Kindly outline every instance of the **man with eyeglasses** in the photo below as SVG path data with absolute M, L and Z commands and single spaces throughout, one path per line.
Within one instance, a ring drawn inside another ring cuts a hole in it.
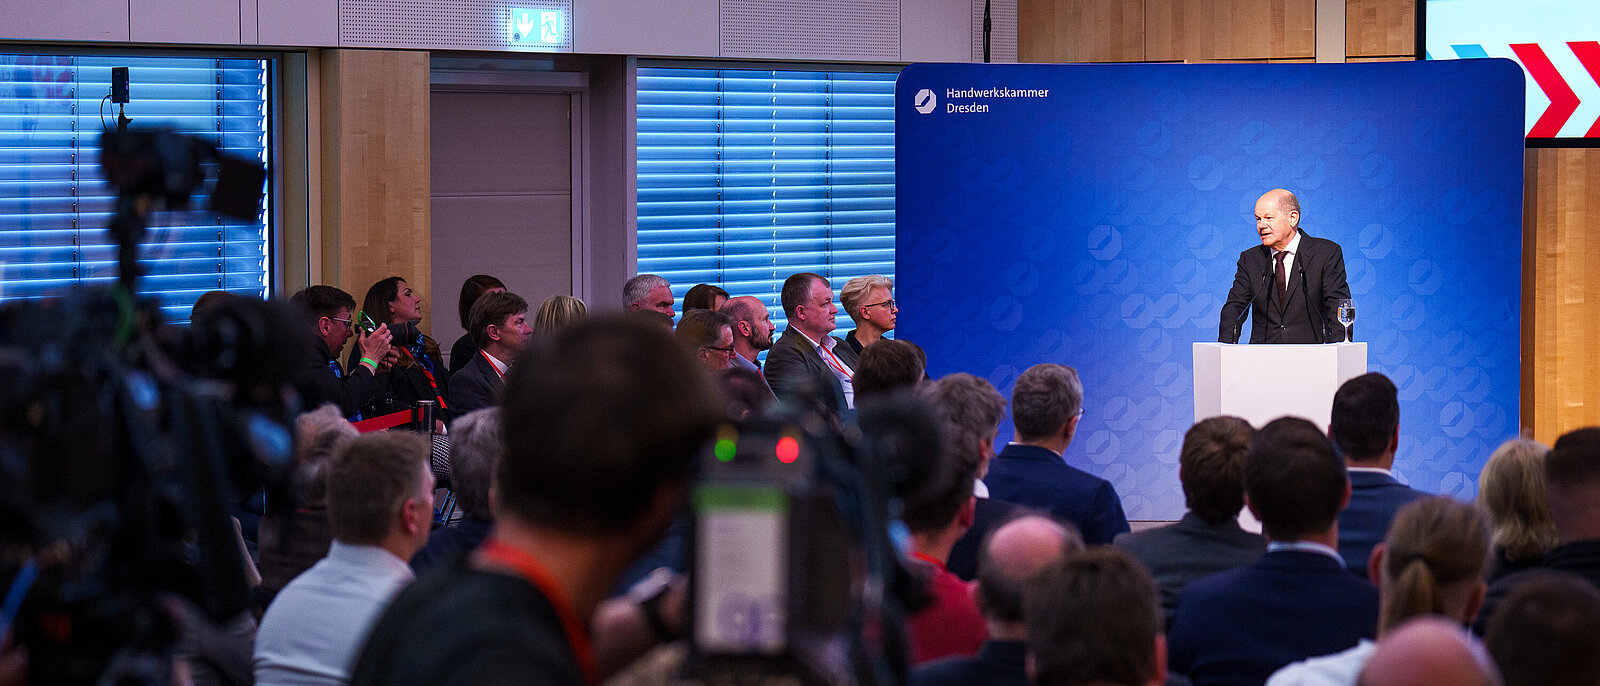
M 332 286 L 316 285 L 297 292 L 289 299 L 307 323 L 314 336 L 313 348 L 306 352 L 306 361 L 294 376 L 294 385 L 302 397 L 305 409 L 311 409 L 325 403 L 337 404 L 343 416 L 354 418 L 362 405 L 374 390 L 372 380 L 376 373 L 387 370 L 391 360 L 391 335 L 385 325 L 379 325 L 373 333 L 364 336 L 351 322 L 356 301 L 347 293 Z M 362 357 L 355 368 L 346 370 L 338 363 L 338 356 L 353 334 Z
M 855 322 L 856 328 L 846 336 L 845 341 L 858 356 L 865 347 L 883 339 L 884 334 L 895 329 L 898 309 L 892 295 L 893 281 L 881 275 L 867 275 L 848 280 L 841 291 L 840 300 L 848 316 Z
M 685 345 L 707 371 L 713 373 L 728 368 L 735 353 L 732 330 L 733 321 L 730 316 L 719 311 L 696 309 L 687 312 L 683 315 L 674 333 L 675 337 Z
M 1118 493 L 1109 481 L 1066 463 L 1065 453 L 1077 433 L 1084 406 L 1083 386 L 1075 369 L 1062 365 L 1043 362 L 1024 371 L 1015 382 L 1011 404 L 1015 438 L 992 461 L 984 481 L 992 498 L 1043 510 L 1059 519 L 1072 522 L 1080 531 L 1086 545 L 1110 544 L 1118 534 L 1130 531 Z

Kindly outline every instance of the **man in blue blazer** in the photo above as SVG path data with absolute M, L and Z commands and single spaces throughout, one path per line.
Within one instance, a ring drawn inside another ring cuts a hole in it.
M 1259 686 L 1277 669 L 1298 660 L 1342 651 L 1377 633 L 1379 594 L 1372 584 L 1349 573 L 1337 552 L 1337 515 L 1349 500 L 1350 488 L 1343 464 L 1328 438 L 1309 421 L 1285 416 L 1268 424 L 1254 435 L 1243 473 L 1247 507 L 1260 520 L 1268 540 L 1268 551 L 1253 564 L 1194 581 L 1181 594 L 1169 636 L 1170 668 L 1189 677 L 1196 686 Z
M 1430 494 L 1402 485 L 1391 474 L 1398 443 L 1399 410 L 1396 385 L 1381 373 L 1368 373 L 1345 381 L 1334 397 L 1329 428 L 1330 437 L 1346 461 L 1353 492 L 1349 505 L 1339 516 L 1339 551 L 1347 566 L 1353 573 L 1366 577 L 1371 550 L 1384 539 L 1395 516 L 1403 505 Z
M 1007 446 L 991 462 L 985 481 L 992 498 L 1043 510 L 1078 527 L 1087 545 L 1109 544 L 1119 534 L 1130 530 L 1117 492 L 1109 481 L 1066 464 L 1063 454 L 1073 440 L 1083 412 L 1083 389 L 1074 368 L 1045 362 L 1027 369 L 1018 379 L 1013 389 L 1012 416 L 1017 440 Z
M 504 377 L 511 363 L 523 348 L 533 331 L 526 320 L 528 304 L 522 297 L 506 292 L 490 292 L 480 297 L 469 310 L 469 321 L 478 349 L 473 358 L 452 375 L 448 399 L 451 412 L 456 416 L 498 404 L 504 385 Z

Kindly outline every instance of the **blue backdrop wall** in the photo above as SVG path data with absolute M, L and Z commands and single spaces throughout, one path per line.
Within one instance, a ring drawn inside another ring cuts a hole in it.
M 1176 467 L 1183 434 L 1193 422 L 1192 342 L 1216 340 L 1219 317 L 1240 251 L 1257 244 L 1252 207 L 1263 191 L 1284 186 L 1300 196 L 1303 229 L 1343 245 L 1352 295 L 1361 311 L 1355 338 L 1369 343 L 1369 368 L 1389 375 L 1399 387 L 1402 413 L 1397 475 L 1420 489 L 1471 498 L 1488 452 L 1518 432 L 1521 252 L 1523 73 L 1507 60 L 1307 65 L 914 65 L 901 72 L 896 91 L 898 336 L 925 346 L 932 376 L 964 370 L 987 378 L 1008 396 L 1017 374 L 1036 362 L 1076 366 L 1085 385 L 1085 416 L 1066 460 L 1114 482 L 1130 519 L 1176 519 L 1185 510 Z

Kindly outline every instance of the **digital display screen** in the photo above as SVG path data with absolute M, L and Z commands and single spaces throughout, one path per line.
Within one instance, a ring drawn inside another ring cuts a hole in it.
M 1423 57 L 1432 60 L 1502 57 L 1517 61 L 1526 77 L 1526 136 L 1533 140 L 1600 141 L 1600 50 L 1600 4 L 1589 0 L 1426 0 L 1423 11 Z

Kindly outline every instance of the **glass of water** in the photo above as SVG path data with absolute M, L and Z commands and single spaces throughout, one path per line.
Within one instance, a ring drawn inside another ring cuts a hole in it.
M 1340 299 L 1337 304 L 1337 316 L 1338 320 L 1346 329 L 1346 342 L 1351 340 L 1350 328 L 1356 320 L 1356 308 L 1353 299 Z

